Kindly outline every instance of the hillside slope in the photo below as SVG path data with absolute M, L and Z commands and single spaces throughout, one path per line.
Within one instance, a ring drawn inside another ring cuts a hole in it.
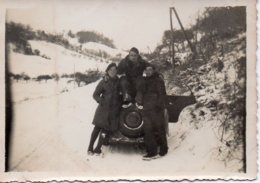
M 245 171 L 245 127 L 246 123 L 245 121 L 246 113 L 245 115 L 246 73 L 246 35 L 242 33 L 231 39 L 218 42 L 218 45 L 222 45 L 225 49 L 218 49 L 213 53 L 209 60 L 191 60 L 187 65 L 175 70 L 174 75 L 170 69 L 164 73 L 166 81 L 167 89 L 168 94 L 179 95 L 189 95 L 191 90 L 197 101 L 197 103 L 189 108 L 189 124 L 192 129 L 188 133 L 194 134 L 195 132 L 200 138 L 195 142 L 194 142 L 195 138 L 192 138 L 186 134 L 191 140 L 189 143 L 190 148 L 194 147 L 193 150 L 197 152 L 198 144 L 203 144 L 204 148 L 209 150 L 213 158 L 224 162 L 227 167 L 231 167 L 237 171 Z M 208 135 L 209 131 L 212 134 L 211 139 Z M 197 145 L 191 143 L 193 142 Z
M 81 45 L 83 45 L 82 47 L 83 51 L 85 49 L 92 51 L 99 52 L 99 51 L 104 52 L 111 56 L 112 57 L 117 57 L 117 56 L 121 57 L 125 57 L 127 54 L 127 52 L 120 50 L 108 47 L 108 46 L 98 43 L 92 42 L 88 42 Z
M 33 50 L 40 50 L 40 55 L 44 55 L 50 58 L 50 59 L 43 58 L 42 56 L 30 55 L 26 55 L 19 53 L 11 51 L 9 55 L 10 72 L 15 74 L 19 74 L 23 72 L 30 76 L 30 77 L 34 77 L 45 74 L 49 74 L 50 75 L 56 73 L 60 75 L 65 74 L 71 74 L 75 72 L 84 72 L 88 70 L 97 70 L 104 71 L 108 63 L 102 61 L 97 58 L 90 57 L 67 49 L 61 46 L 51 43 L 44 41 L 37 41 L 31 40 L 29 42 Z

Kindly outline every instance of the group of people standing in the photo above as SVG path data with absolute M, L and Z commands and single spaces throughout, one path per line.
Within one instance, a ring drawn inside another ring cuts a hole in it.
M 96 111 L 93 121 L 94 128 L 92 132 L 88 149 L 88 155 L 96 154 L 98 155 L 102 153 L 101 148 L 104 144 L 110 133 L 118 130 L 120 110 L 123 108 L 127 108 L 134 104 L 142 114 L 144 124 L 143 125 L 145 146 L 147 154 L 143 156 L 143 160 L 149 160 L 157 157 L 166 155 L 168 151 L 164 116 L 166 93 L 164 81 L 160 76 L 155 67 L 151 64 L 142 59 L 137 48 L 133 47 L 130 50 L 128 55 L 117 65 L 114 63 L 109 64 L 106 70 L 106 74 L 98 84 L 94 92 L 93 97 L 99 104 Z M 99 137 L 97 145 L 94 149 L 94 144 L 98 137 Z

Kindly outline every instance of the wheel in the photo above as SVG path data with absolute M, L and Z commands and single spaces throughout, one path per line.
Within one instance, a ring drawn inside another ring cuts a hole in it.
M 137 106 L 132 106 L 126 109 L 122 109 L 120 116 L 120 132 L 125 136 L 134 138 L 139 137 L 143 135 L 143 118 L 141 112 L 135 107 Z

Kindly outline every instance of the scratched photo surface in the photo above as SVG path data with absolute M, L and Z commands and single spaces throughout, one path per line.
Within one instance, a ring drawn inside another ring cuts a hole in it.
M 255 85 L 255 57 L 254 52 L 248 52 L 249 48 L 255 49 L 255 24 L 248 23 L 248 17 L 256 18 L 254 13 L 247 11 L 253 9 L 255 1 L 242 1 L 235 4 L 194 3 L 190 1 L 182 4 L 172 0 L 156 1 L 119 1 L 113 0 L 79 1 L 39 1 L 37 5 L 30 1 L 20 7 L 10 3 L 5 13 L 5 81 L 6 87 L 5 110 L 5 173 L 22 173 L 66 172 L 76 172 L 87 179 L 115 179 L 119 178 L 136 179 L 178 179 L 178 177 L 197 177 L 252 179 L 256 177 L 256 146 Z M 117 68 L 117 75 L 113 78 L 111 67 Z M 137 55 L 137 62 L 131 55 Z M 250 157 L 248 152 L 254 149 Z M 105 122 L 109 127 L 102 126 Z

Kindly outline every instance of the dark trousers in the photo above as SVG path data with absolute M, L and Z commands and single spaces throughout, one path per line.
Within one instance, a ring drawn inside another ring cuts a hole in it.
M 128 100 L 134 102 L 134 100 L 140 104 L 143 104 L 143 95 L 145 88 L 145 82 L 143 77 L 142 76 L 138 76 L 140 77 L 130 79 L 125 76 L 122 76 L 120 79 L 120 88 L 123 94 L 123 99 L 125 102 L 127 99 L 125 100 L 125 96 L 126 94 L 130 95 L 131 98 Z
M 95 150 L 100 151 L 103 144 L 104 144 L 105 140 L 108 135 L 108 131 L 105 130 L 99 127 L 95 126 L 92 132 L 89 145 L 88 150 L 89 151 L 93 151 L 94 147 L 93 147 L 96 140 L 99 135 L 98 143 L 95 149 Z
M 160 150 L 159 154 L 163 154 L 167 153 L 168 149 L 167 143 L 166 130 L 165 126 L 164 117 L 163 111 L 157 112 L 153 110 L 149 111 L 144 111 L 144 139 L 146 150 L 148 154 L 154 155 L 158 153 L 157 150 L 158 146 L 160 149 Z

